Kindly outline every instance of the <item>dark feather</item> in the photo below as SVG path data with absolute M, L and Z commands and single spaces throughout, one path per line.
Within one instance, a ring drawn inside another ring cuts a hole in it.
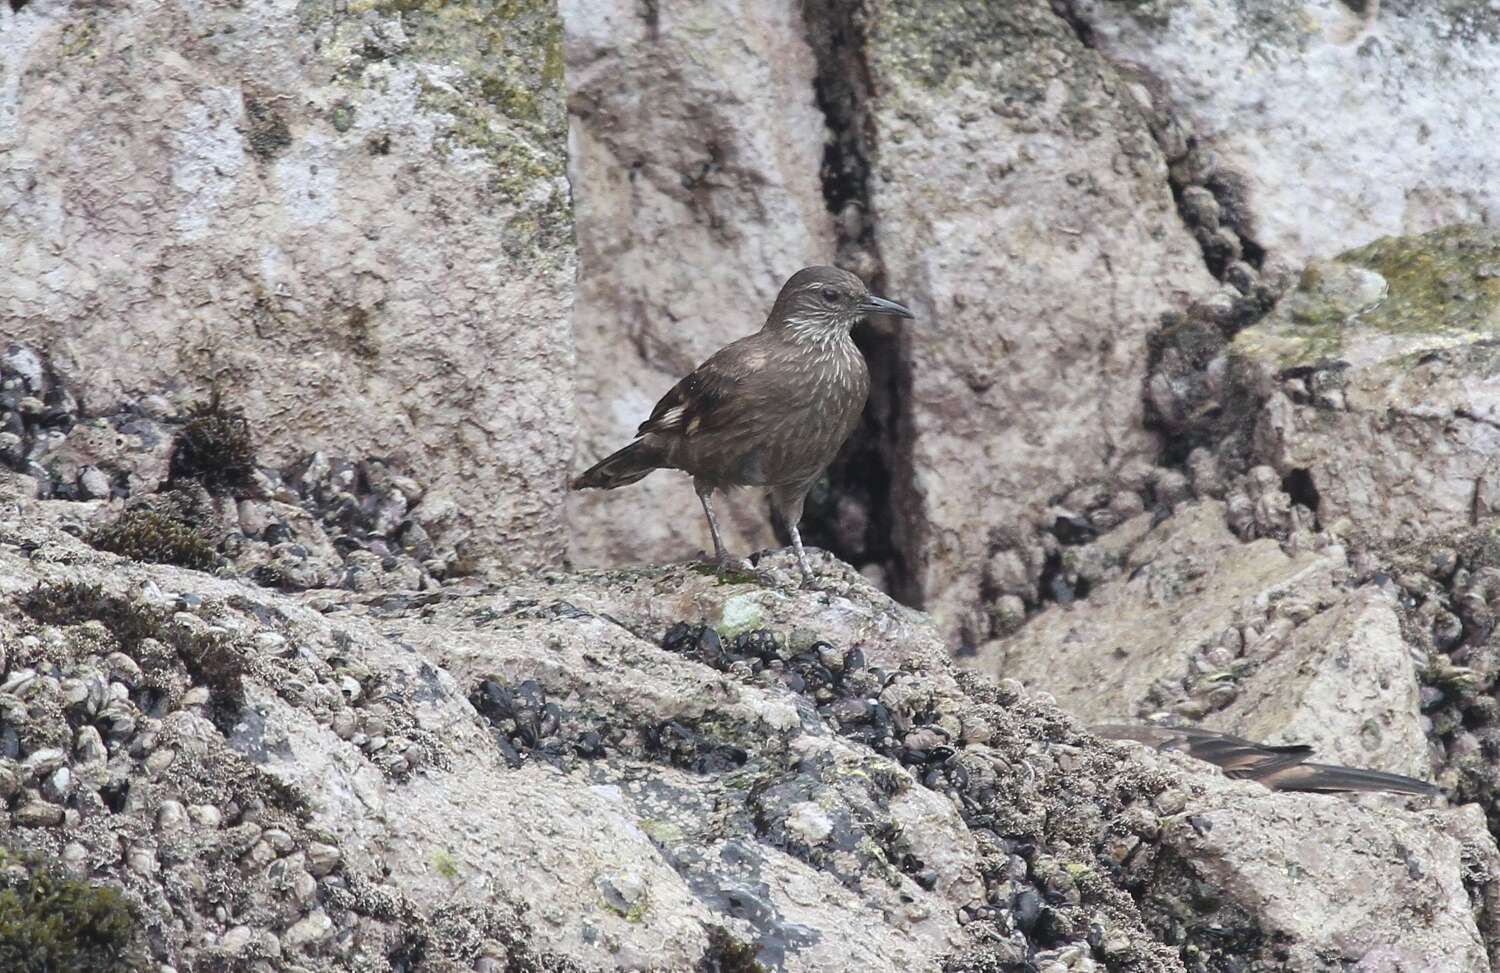
M 1438 794 L 1438 789 L 1432 784 L 1401 775 L 1307 762 L 1313 749 L 1305 745 L 1272 746 L 1201 728 L 1105 724 L 1092 727 L 1093 732 L 1106 738 L 1131 740 L 1152 746 L 1159 750 L 1177 750 L 1220 767 L 1230 778 L 1255 780 L 1273 790 L 1334 793 L 1345 791 L 1384 791 L 1428 795 Z
M 740 385 L 749 373 L 744 364 L 746 353 L 753 353 L 753 345 L 764 340 L 758 335 L 752 335 L 732 343 L 713 355 L 680 381 L 659 400 L 648 419 L 638 427 L 637 436 L 655 433 L 667 435 L 698 435 L 712 433 L 726 426 L 735 413 L 734 405 Z
M 569 486 L 574 490 L 594 488 L 611 489 L 636 482 L 660 467 L 660 455 L 647 440 L 637 440 L 607 457 L 574 479 Z

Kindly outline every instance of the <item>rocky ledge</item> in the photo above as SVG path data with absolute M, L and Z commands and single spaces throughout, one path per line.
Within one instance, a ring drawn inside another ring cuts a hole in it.
M 1097 740 L 1043 695 L 952 667 L 930 620 L 875 591 L 854 571 L 825 558 L 822 591 L 797 590 L 790 558 L 767 555 L 762 578 L 721 580 L 696 566 L 452 581 L 424 593 L 286 592 L 179 567 L 137 563 L 89 547 L 67 530 L 79 504 L 31 498 L 12 474 L 0 505 L 0 820 L 14 858 L 0 874 L 12 889 L 40 871 L 119 890 L 131 921 L 119 925 L 119 953 L 177 969 L 316 970 L 1131 970 L 1307 969 L 1363 960 L 1362 970 L 1397 970 L 1441 954 L 1457 969 L 1488 970 L 1495 944 L 1496 853 L 1481 812 L 1425 800 L 1277 794 L 1180 757 Z

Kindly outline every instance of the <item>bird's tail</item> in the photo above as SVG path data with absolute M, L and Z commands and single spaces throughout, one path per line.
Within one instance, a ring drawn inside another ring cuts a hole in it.
M 645 438 L 634 442 L 615 452 L 572 480 L 570 487 L 575 490 L 594 488 L 612 489 L 638 481 L 661 466 L 662 452 Z
M 1409 777 L 1385 772 L 1328 765 L 1306 763 L 1282 771 L 1276 782 L 1276 789 L 1318 792 L 1334 792 L 1355 791 L 1388 792 L 1433 796 L 1440 792 L 1436 785 Z

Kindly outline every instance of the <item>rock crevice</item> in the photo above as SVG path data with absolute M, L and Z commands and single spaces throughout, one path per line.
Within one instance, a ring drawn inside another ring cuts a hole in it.
M 810 498 L 804 537 L 860 568 L 905 604 L 920 604 L 921 592 L 909 574 L 893 479 L 902 475 L 901 449 L 911 365 L 901 328 L 922 326 L 920 321 L 907 324 L 878 320 L 860 325 L 853 334 L 871 372 L 871 391 L 862 422 L 829 472 L 825 489 L 821 484 Z M 877 163 L 879 137 L 870 101 L 873 96 L 865 32 L 866 13 L 856 4 L 817 0 L 803 5 L 804 24 L 818 68 L 814 81 L 817 104 L 826 121 L 828 133 L 820 175 L 825 204 L 834 221 L 838 264 L 860 275 L 876 293 L 886 293 L 888 279 L 880 254 L 879 217 L 870 194 L 871 171 Z

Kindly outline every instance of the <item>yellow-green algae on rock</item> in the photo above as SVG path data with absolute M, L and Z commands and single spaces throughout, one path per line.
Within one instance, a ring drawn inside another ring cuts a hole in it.
M 1354 365 L 1369 364 L 1500 337 L 1500 233 L 1483 226 L 1463 224 L 1416 236 L 1384 238 L 1326 261 L 1311 261 L 1297 286 L 1268 316 L 1236 337 L 1233 348 L 1237 354 L 1284 371 L 1338 362 Z

